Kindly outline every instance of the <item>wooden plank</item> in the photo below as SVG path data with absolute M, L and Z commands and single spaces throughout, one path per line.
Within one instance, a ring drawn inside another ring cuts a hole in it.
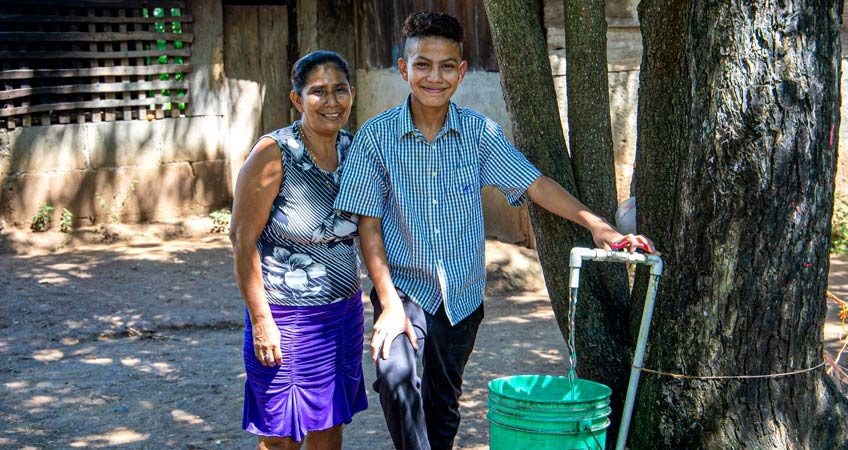
M 71 59 L 71 68 L 78 69 L 83 67 L 83 61 L 90 62 L 92 58 L 78 58 L 74 59 Z M 86 111 L 78 110 L 75 115 L 77 123 L 84 124 L 86 120 L 86 116 L 91 114 L 86 114 Z M 79 52 L 82 47 L 81 43 L 76 42 L 71 44 L 71 52 Z M 88 99 L 83 95 L 75 95 L 70 99 L 73 101 L 82 101 Z M 81 24 L 72 23 L 69 28 L 69 31 L 79 31 Z M 67 12 L 72 15 L 75 11 L 72 9 Z M 89 89 L 94 87 L 89 85 Z M 88 24 L 89 27 L 91 24 Z
M 0 80 L 23 79 L 58 78 L 81 77 L 114 76 L 147 75 L 153 75 L 161 73 L 189 73 L 192 69 L 192 64 L 171 64 L 167 65 L 135 66 L 125 67 L 121 66 L 109 68 L 103 67 L 76 69 L 21 69 L 0 71 Z
M 469 69 L 476 68 L 476 64 L 479 62 L 478 58 L 479 52 L 477 36 L 477 28 L 475 7 L 477 2 L 472 0 L 458 3 L 459 4 L 452 13 L 459 21 L 464 30 L 463 45 L 463 59 L 468 60 Z
M 164 109 L 165 105 L 162 104 L 163 110 L 168 117 L 179 117 L 179 112 L 176 104 L 177 92 L 175 91 L 169 90 L 168 93 L 173 100 L 170 101 L 168 105 L 170 109 L 166 110 Z M 173 42 L 167 42 L 166 45 L 167 48 L 173 48 L 174 44 Z M 171 23 L 169 22 L 165 24 L 166 27 L 170 27 Z M 169 74 L 169 81 L 171 77 Z M 174 115 L 176 111 L 176 116 Z
M 115 109 L 107 108 L 104 112 L 104 117 L 105 121 L 110 122 L 115 121 L 116 117 Z M 107 59 L 103 60 L 103 67 L 113 68 L 115 67 L 115 63 L 114 59 Z M 116 83 L 116 78 L 113 76 L 104 76 L 104 84 Z M 112 24 L 105 24 L 103 30 L 104 34 L 111 34 L 113 29 Z M 106 42 L 104 45 L 104 51 L 111 52 L 113 49 L 113 42 Z M 115 100 L 116 96 L 114 92 L 107 92 L 105 95 L 107 100 Z
M 400 14 L 395 11 L 404 6 L 399 2 L 379 2 L 375 0 L 364 0 L 353 3 L 356 10 L 356 16 L 360 23 L 355 26 L 365 32 L 359 33 L 357 45 L 357 68 L 388 68 L 394 66 L 392 44 L 400 41 L 395 40 L 396 30 L 402 25 L 394 25 L 394 19 Z
M 190 57 L 190 49 L 185 48 L 181 49 L 168 49 L 164 51 L 156 50 L 132 51 L 118 51 L 104 52 L 82 51 L 47 51 L 41 52 L 31 51 L 0 51 L 0 58 L 7 59 L 96 59 L 154 57 L 162 55 L 173 56 Z
M 135 113 L 139 120 L 145 120 L 147 113 L 147 104 L 137 107 Z M 134 23 L 132 26 L 133 31 L 144 31 L 146 27 L 151 26 L 143 23 Z M 137 99 L 146 99 L 147 95 L 146 90 L 142 90 L 136 92 L 136 95 L 132 96 Z M 135 46 L 136 50 L 149 51 L 153 50 L 146 50 L 144 42 L 136 41 Z M 136 66 L 144 66 L 146 57 L 136 56 Z M 130 78 L 136 80 L 140 83 L 146 83 L 147 81 L 145 76 L 137 75 Z M 139 9 L 134 9 L 133 12 L 135 16 L 141 16 L 143 12 Z
M 259 29 L 264 39 L 259 39 L 259 79 L 265 83 L 265 89 L 262 108 L 261 125 L 261 132 L 277 129 L 287 124 L 290 107 L 289 93 L 291 89 L 289 75 L 285 69 L 289 66 L 287 57 L 288 35 L 288 16 L 286 6 L 258 6 Z
M 148 7 L 175 8 L 185 8 L 185 2 L 180 0 L 0 0 L 0 6 L 46 6 L 69 7 L 94 8 L 136 8 Z
M 14 32 L 0 32 L 0 41 L 9 42 L 96 42 L 133 41 L 180 40 L 187 43 L 193 42 L 193 34 L 189 33 L 168 33 L 146 32 L 129 32 L 125 33 L 115 32 L 24 32 L 16 31 Z M 159 21 L 167 20 L 163 18 Z
M 46 112 L 63 111 L 79 109 L 121 108 L 125 106 L 133 106 L 148 105 L 152 103 L 159 104 L 166 102 L 175 101 L 175 96 L 170 96 L 166 97 L 157 95 L 153 98 L 124 100 L 123 99 L 105 100 L 98 100 L 67 102 L 16 107 L 6 108 L 0 109 L 0 117 L 7 117 Z
M 499 70 L 497 61 L 497 57 L 486 12 L 481 0 L 475 0 L 476 29 L 475 44 L 477 48 L 476 63 L 474 67 L 491 72 L 496 72 Z
M 0 16 L 0 23 L 10 23 L 14 24 L 23 23 L 93 23 L 98 24 L 103 23 L 124 24 L 141 23 L 153 23 L 163 21 L 163 18 L 151 17 L 100 17 L 49 15 L 25 14 L 9 14 Z M 171 16 L 166 16 L 166 19 L 173 19 L 180 22 L 185 23 L 194 21 L 194 15 Z
M 14 118 L 10 118 L 4 121 L 0 121 L 0 126 L 10 130 L 14 129 L 16 125 Z M 0 61 L 0 69 L 4 70 L 8 70 L 13 67 L 10 61 L 4 59 Z M 0 85 L 4 90 L 14 89 L 16 87 L 7 80 Z M 0 44 L 0 48 L 8 48 L 8 44 Z M 13 107 L 15 103 L 9 102 L 6 104 Z
M 126 121 L 132 120 L 132 108 L 128 105 L 122 109 L 122 119 Z M 125 40 L 120 43 L 120 49 L 122 53 L 128 53 L 128 44 Z M 120 66 L 129 66 L 130 64 L 128 57 L 122 57 L 119 62 Z M 131 100 L 132 98 L 130 92 L 122 91 L 121 96 L 122 100 Z M 125 22 L 118 25 L 120 32 L 128 32 L 128 26 Z M 127 13 L 125 9 L 121 8 L 118 13 L 119 18 L 126 18 Z M 122 76 L 120 80 L 122 84 L 132 81 L 131 77 L 126 76 Z
M 101 111 L 91 111 L 91 118 L 92 122 L 101 122 L 102 118 L 102 114 Z M 92 59 L 90 62 L 91 67 L 96 69 L 100 63 L 97 59 Z M 103 98 L 99 91 L 94 93 L 91 97 L 94 100 L 99 100 Z M 87 11 L 87 15 L 91 17 L 95 17 L 97 12 L 93 9 L 89 8 Z M 94 51 L 99 51 L 96 43 L 89 43 L 89 50 Z M 90 32 L 96 32 L 96 24 L 89 24 L 88 28 Z M 101 80 L 97 79 L 92 80 L 92 85 L 97 86 Z M 76 70 L 82 70 L 81 68 Z
M 3 59 L 0 62 L 0 69 L 7 70 L 20 69 L 21 67 L 20 62 Z M 0 122 L 6 129 L 11 130 L 15 129 L 17 125 L 16 117 L 9 117 L 7 120 Z M 3 82 L 2 87 L 5 90 L 14 89 L 22 86 L 19 84 L 15 84 L 8 80 Z M 7 106 L 13 107 L 15 106 L 19 106 L 23 103 L 9 102 L 5 102 Z M 9 45 L 5 43 L 0 43 L 0 49 L 5 50 L 9 50 Z
M 224 65 L 227 71 L 227 76 L 232 78 L 253 80 L 258 79 L 260 67 L 260 53 L 259 49 L 260 43 L 260 32 L 257 6 L 247 5 L 226 5 L 224 9 L 225 20 L 223 25 L 224 37 Z

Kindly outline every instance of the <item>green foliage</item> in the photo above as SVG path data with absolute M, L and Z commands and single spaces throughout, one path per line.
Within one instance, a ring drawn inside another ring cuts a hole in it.
M 61 215 L 59 223 L 60 227 L 60 231 L 64 233 L 69 233 L 71 229 L 73 221 L 73 213 L 64 207 Z
M 213 212 L 209 215 L 213 221 L 213 226 L 211 230 L 212 233 L 220 233 L 228 231 L 231 218 L 231 212 L 228 208 L 224 208 Z
M 51 228 L 53 217 L 53 212 L 55 208 L 45 201 L 39 207 L 32 219 L 31 230 L 37 232 L 43 232 Z
M 832 219 L 831 240 L 830 252 L 837 254 L 848 255 L 848 199 L 841 196 L 835 196 L 834 210 Z
M 129 187 L 122 193 L 117 193 L 112 196 L 110 201 L 107 201 L 99 191 L 95 195 L 99 208 L 108 211 L 112 223 L 119 222 L 121 213 L 127 202 L 136 188 L 138 181 L 133 179 Z

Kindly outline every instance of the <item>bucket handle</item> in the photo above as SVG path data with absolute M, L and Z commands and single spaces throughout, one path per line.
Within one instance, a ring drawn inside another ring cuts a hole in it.
M 582 423 L 580 424 L 584 427 L 584 431 L 586 431 L 590 434 L 597 445 L 597 449 L 602 450 L 604 450 L 604 446 L 600 443 L 591 427 L 591 422 L 589 421 L 585 421 L 588 422 L 584 424 Z

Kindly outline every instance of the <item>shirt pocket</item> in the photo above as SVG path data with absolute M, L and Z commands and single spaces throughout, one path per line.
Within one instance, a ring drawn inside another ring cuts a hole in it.
M 469 233 L 474 227 L 478 217 L 482 218 L 482 206 L 480 194 L 480 180 L 479 171 L 475 163 L 456 167 L 453 172 L 451 180 L 448 184 L 445 194 L 445 198 L 450 216 L 456 233 Z
M 475 164 L 457 165 L 453 171 L 453 175 L 449 182 L 445 193 L 450 199 L 461 200 L 472 200 L 479 192 L 480 179 L 478 170 Z

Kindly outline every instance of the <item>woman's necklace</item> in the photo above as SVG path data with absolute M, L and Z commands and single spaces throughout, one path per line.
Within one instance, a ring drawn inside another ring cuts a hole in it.
M 322 172 L 330 173 L 323 169 L 322 169 L 318 163 L 318 159 L 314 153 L 311 148 L 311 143 L 307 136 L 307 135 L 302 124 L 298 129 L 298 133 L 301 140 L 304 146 L 312 161 L 314 166 Z M 328 187 L 332 187 L 333 183 L 326 177 L 324 177 L 324 182 Z M 333 181 L 337 182 L 336 178 L 337 177 L 333 176 Z
M 307 136 L 302 124 L 298 129 L 299 134 L 302 141 L 306 150 L 314 164 L 318 166 L 318 159 L 311 149 L 311 143 Z

